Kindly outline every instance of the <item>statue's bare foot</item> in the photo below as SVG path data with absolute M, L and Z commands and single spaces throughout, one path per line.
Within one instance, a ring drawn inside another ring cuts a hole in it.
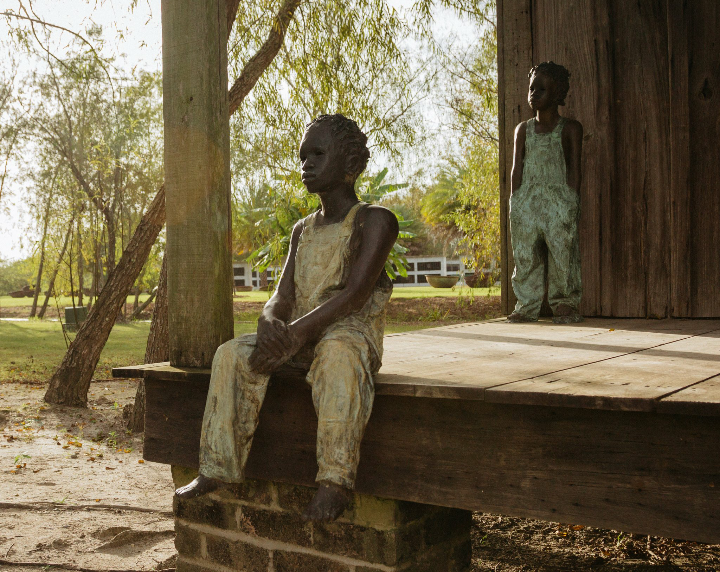
M 349 505 L 351 498 L 350 491 L 338 485 L 332 483 L 324 484 L 323 482 L 312 500 L 307 506 L 302 516 L 305 521 L 325 521 L 329 522 L 337 519 Z
M 514 312 L 508 316 L 507 321 L 510 323 L 523 323 L 536 322 L 538 318 L 532 318 L 518 312 Z
M 175 495 L 183 499 L 190 499 L 199 497 L 204 495 L 224 486 L 225 485 L 222 481 L 204 476 L 200 474 L 192 482 L 185 486 L 177 489 L 176 488 Z

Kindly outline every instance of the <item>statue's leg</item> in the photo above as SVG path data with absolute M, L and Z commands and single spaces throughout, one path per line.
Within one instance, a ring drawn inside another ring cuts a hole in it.
M 511 281 L 517 300 L 513 315 L 531 320 L 536 320 L 539 314 L 544 294 L 544 263 L 538 247 L 540 235 L 536 220 L 537 214 L 529 207 L 529 201 L 512 201 L 510 215 L 511 243 L 515 266 Z
M 318 418 L 317 457 L 319 470 L 316 479 L 319 483 L 332 483 L 347 489 L 353 489 L 359 459 L 360 445 L 365 428 L 371 412 L 374 396 L 374 390 L 371 371 L 372 360 L 370 347 L 361 333 L 352 330 L 340 332 L 336 331 L 322 339 L 316 347 L 314 360 L 307 379 L 312 385 L 313 399 Z
M 548 301 L 556 317 L 565 317 L 565 321 L 578 321 L 574 318 L 567 318 L 577 314 L 581 298 L 581 286 L 577 197 L 573 190 L 568 201 L 561 204 L 557 210 L 558 216 L 549 223 L 546 235 L 546 241 L 548 248 Z
M 253 373 L 249 366 L 249 359 L 255 347 L 256 334 L 248 334 L 229 341 L 218 348 L 214 357 L 210 384 L 203 421 L 200 448 L 200 474 L 227 483 L 242 482 L 246 462 L 254 433 L 258 423 L 260 409 L 266 392 L 269 376 Z

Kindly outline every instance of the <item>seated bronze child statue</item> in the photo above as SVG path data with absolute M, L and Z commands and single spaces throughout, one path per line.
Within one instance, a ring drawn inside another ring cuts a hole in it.
M 354 190 L 356 180 L 365 168 L 370 155 L 366 137 L 354 121 L 339 115 L 322 115 L 308 125 L 300 147 L 302 180 L 308 192 L 318 194 L 322 208 L 294 225 L 289 253 L 276 291 L 265 306 L 258 322 L 257 333 L 240 336 L 220 346 L 214 357 L 201 435 L 199 474 L 195 480 L 175 492 L 180 498 L 193 498 L 229 484 L 242 482 L 246 463 L 271 372 L 286 362 L 306 369 L 318 420 L 317 453 L 319 489 L 303 514 L 307 520 L 334 520 L 346 509 L 351 497 L 349 493 L 354 487 L 361 440 L 371 411 L 374 397 L 373 376 L 381 366 L 386 305 L 393 287 L 383 267 L 400 229 L 395 215 L 385 208 L 360 202 Z
M 583 321 L 578 311 L 581 299 L 580 257 L 578 227 L 580 203 L 581 163 L 583 128 L 578 121 L 560 116 L 557 107 L 564 104 L 569 88 L 569 72 L 565 67 L 551 62 L 544 62 L 534 67 L 529 74 L 530 80 L 528 102 L 536 116 L 516 126 L 514 154 L 511 183 L 510 216 L 511 243 L 515 264 L 512 286 L 518 302 L 508 319 L 511 323 L 537 321 L 545 293 L 545 265 L 541 247 L 545 244 L 547 251 L 547 277 L 548 299 L 556 323 L 571 323 Z

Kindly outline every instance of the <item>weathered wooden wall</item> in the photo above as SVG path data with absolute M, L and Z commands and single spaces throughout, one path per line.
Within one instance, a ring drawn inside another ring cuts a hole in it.
M 642 0 L 633 3 L 622 0 L 498 0 L 500 96 L 501 171 L 503 307 L 509 313 L 514 304 L 510 281 L 514 266 L 509 241 L 507 202 L 509 196 L 514 126 L 532 115 L 526 101 L 528 69 L 534 64 L 550 59 L 564 65 L 571 71 L 571 89 L 563 113 L 582 121 L 584 128 L 581 240 L 584 292 L 582 312 L 587 315 L 627 317 L 720 317 L 720 298 L 713 293 L 720 280 L 720 104 L 720 4 L 715 0 Z

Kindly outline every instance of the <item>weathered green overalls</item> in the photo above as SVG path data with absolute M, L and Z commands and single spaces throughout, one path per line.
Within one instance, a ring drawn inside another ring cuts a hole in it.
M 371 296 L 362 309 L 332 324 L 313 347 L 303 348 L 292 360 L 293 365 L 309 368 L 307 380 L 312 387 L 313 400 L 318 417 L 317 458 L 319 469 L 316 480 L 353 488 L 359 457 L 360 443 L 371 412 L 374 396 L 373 375 L 380 369 L 386 305 L 392 291 L 392 285 L 384 271 Z M 247 334 L 234 339 L 222 345 L 215 354 L 202 429 L 200 451 L 200 474 L 227 482 L 241 482 L 269 377 L 251 372 L 248 363 L 256 342 L 256 334 Z M 351 209 L 343 222 L 316 227 L 316 212 L 306 218 L 296 253 L 294 282 L 296 301 L 291 321 L 304 316 L 345 287 L 360 234 L 355 216 L 368 205 L 360 203 Z
M 561 139 L 565 119 L 561 117 L 552 133 L 536 134 L 534 117 L 527 122 L 522 184 L 510 197 L 510 219 L 511 239 L 515 268 L 512 278 L 512 284 L 517 300 L 514 312 L 531 319 L 537 319 L 544 295 L 544 266 L 539 247 L 543 241 L 548 247 L 548 300 L 553 311 L 561 304 L 567 305 L 577 312 L 581 298 L 581 283 L 578 227 L 579 211 L 579 194 L 567 184 L 566 165 Z

